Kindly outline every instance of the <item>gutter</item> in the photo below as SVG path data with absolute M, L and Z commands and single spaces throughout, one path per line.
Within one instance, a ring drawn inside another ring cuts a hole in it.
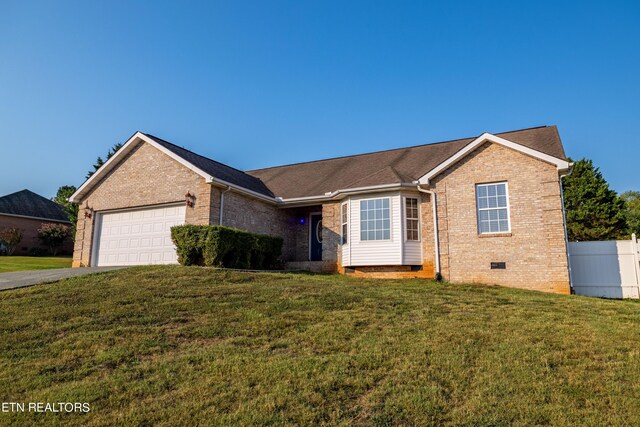
M 236 185 L 221 179 L 213 177 L 210 177 L 205 181 L 210 184 L 220 186 L 228 189 L 226 190 L 232 189 L 237 192 L 251 196 L 273 204 L 279 204 L 277 198 L 268 196 Z
M 220 192 L 220 204 L 219 221 L 219 225 L 223 225 L 224 204 L 224 194 L 231 190 L 231 189 L 230 185 L 229 187 L 228 185 L 226 190 Z
M 565 246 L 565 250 L 567 258 L 567 263 L 568 269 L 569 281 L 571 293 L 574 291 L 572 280 L 572 274 L 570 261 L 569 246 L 565 206 L 564 193 L 562 179 L 563 178 L 572 174 L 573 170 L 573 163 L 570 163 L 569 167 L 566 171 L 566 173 L 561 173 L 559 183 L 562 208 L 563 224 L 564 228 Z
M 415 188 L 415 183 L 396 183 L 392 184 L 388 184 L 337 190 L 332 192 L 328 192 L 323 195 L 317 196 L 310 196 L 286 199 L 280 198 L 276 198 L 281 205 L 291 205 L 296 204 L 300 205 L 307 204 L 311 204 L 314 202 L 318 202 L 335 200 L 339 200 L 348 195 L 354 195 L 364 193 L 379 192 L 405 188 L 409 187 L 411 188 Z
M 434 191 L 423 189 L 418 183 L 417 188 L 418 191 L 423 193 L 430 194 L 432 197 L 433 221 L 435 253 L 435 268 L 436 272 L 435 277 L 437 281 L 441 277 L 440 261 L 439 236 L 438 226 L 437 209 L 437 196 Z

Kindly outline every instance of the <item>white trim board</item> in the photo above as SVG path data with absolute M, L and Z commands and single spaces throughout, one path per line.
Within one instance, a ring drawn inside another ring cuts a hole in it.
M 50 219 L 51 218 L 37 217 L 29 216 L 0 212 L 0 216 L 6 216 L 20 218 L 36 220 L 38 220 L 46 222 L 52 222 L 66 224 L 72 224 L 71 221 L 66 220 Z
M 444 171 L 486 142 L 490 142 L 495 143 L 554 165 L 557 167 L 558 171 L 565 171 L 570 169 L 571 165 L 568 161 L 560 159 L 511 141 L 505 139 L 489 133 L 484 133 L 471 142 L 462 149 L 420 178 L 419 183 L 424 185 L 428 185 L 430 180 Z
M 201 176 L 209 183 L 213 182 L 213 177 L 184 159 L 164 147 L 140 132 L 136 132 L 130 139 L 86 181 L 82 184 L 72 196 L 68 200 L 75 203 L 80 203 L 82 197 L 86 195 L 90 189 L 112 170 L 113 170 L 120 160 L 132 151 L 139 142 L 145 142 L 151 145 L 189 169 Z

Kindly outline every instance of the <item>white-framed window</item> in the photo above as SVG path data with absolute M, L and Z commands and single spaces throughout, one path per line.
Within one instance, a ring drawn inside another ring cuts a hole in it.
M 405 197 L 405 233 L 407 241 L 419 241 L 419 207 L 417 198 L 413 198 Z
M 499 183 L 480 184 L 476 184 L 476 191 L 478 230 L 479 234 L 504 233 L 510 232 L 510 224 L 508 200 L 508 187 L 506 182 L 497 182 Z
M 341 244 L 345 246 L 348 242 L 348 203 L 343 203 L 341 206 Z
M 380 198 L 378 199 L 369 199 L 360 201 L 360 237 L 361 241 L 390 240 L 390 198 Z

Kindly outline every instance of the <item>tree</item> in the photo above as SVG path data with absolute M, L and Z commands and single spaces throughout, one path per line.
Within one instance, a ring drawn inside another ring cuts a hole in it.
M 592 160 L 582 159 L 574 163 L 573 170 L 569 176 L 563 178 L 564 201 L 565 205 L 568 237 L 572 241 L 605 240 L 612 240 L 629 237 L 626 222 L 626 202 L 618 196 L 616 192 L 611 189 L 598 168 L 594 166 Z
M 626 191 L 628 192 L 622 193 L 620 197 L 625 200 L 627 207 L 627 223 L 628 229 L 630 233 L 635 233 L 637 237 L 640 237 L 640 191 Z
M 75 229 L 77 222 L 79 206 L 78 204 L 67 201 L 76 191 L 76 187 L 71 185 L 61 186 L 57 191 L 56 196 L 52 200 L 63 207 L 72 225 L 72 236 L 75 236 Z
M 57 255 L 58 251 L 70 234 L 69 227 L 61 224 L 47 223 L 43 223 L 38 231 L 38 239 L 49 248 L 50 253 L 54 256 Z
M 2 246 L 7 255 L 13 255 L 17 246 L 18 246 L 22 239 L 23 235 L 23 231 L 18 228 L 12 227 L 10 228 L 6 228 L 0 229 L 0 246 Z
M 94 169 L 89 171 L 86 176 L 87 179 L 91 177 L 97 170 L 117 152 L 123 145 L 122 143 L 115 143 L 109 150 L 107 154 L 106 160 L 103 160 L 102 157 L 98 156 L 95 163 L 94 162 L 93 167 Z

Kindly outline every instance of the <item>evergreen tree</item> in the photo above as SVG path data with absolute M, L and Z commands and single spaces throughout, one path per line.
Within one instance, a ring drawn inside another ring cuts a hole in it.
M 635 233 L 638 238 L 640 238 L 640 191 L 628 191 L 621 194 L 621 198 L 624 199 L 627 205 L 627 225 L 630 233 Z
M 67 214 L 72 225 L 72 236 L 76 237 L 75 236 L 75 229 L 77 222 L 78 215 L 79 205 L 75 203 L 69 202 L 68 199 L 76 190 L 76 186 L 61 186 L 57 191 L 56 196 L 51 200 L 62 206 Z
M 113 145 L 110 149 L 107 154 L 106 160 L 104 160 L 100 157 L 101 156 L 97 157 L 96 161 L 93 165 L 93 170 L 91 170 L 87 173 L 86 177 L 87 179 L 93 175 L 103 164 L 107 161 L 121 148 L 123 144 L 122 143 L 118 143 Z
M 626 219 L 626 205 L 624 200 L 618 196 L 616 192 L 610 189 L 608 184 L 600 172 L 589 159 L 583 159 L 574 163 L 572 174 L 563 178 L 563 185 L 568 237 L 570 241 L 611 240 L 628 238 L 628 233 Z

